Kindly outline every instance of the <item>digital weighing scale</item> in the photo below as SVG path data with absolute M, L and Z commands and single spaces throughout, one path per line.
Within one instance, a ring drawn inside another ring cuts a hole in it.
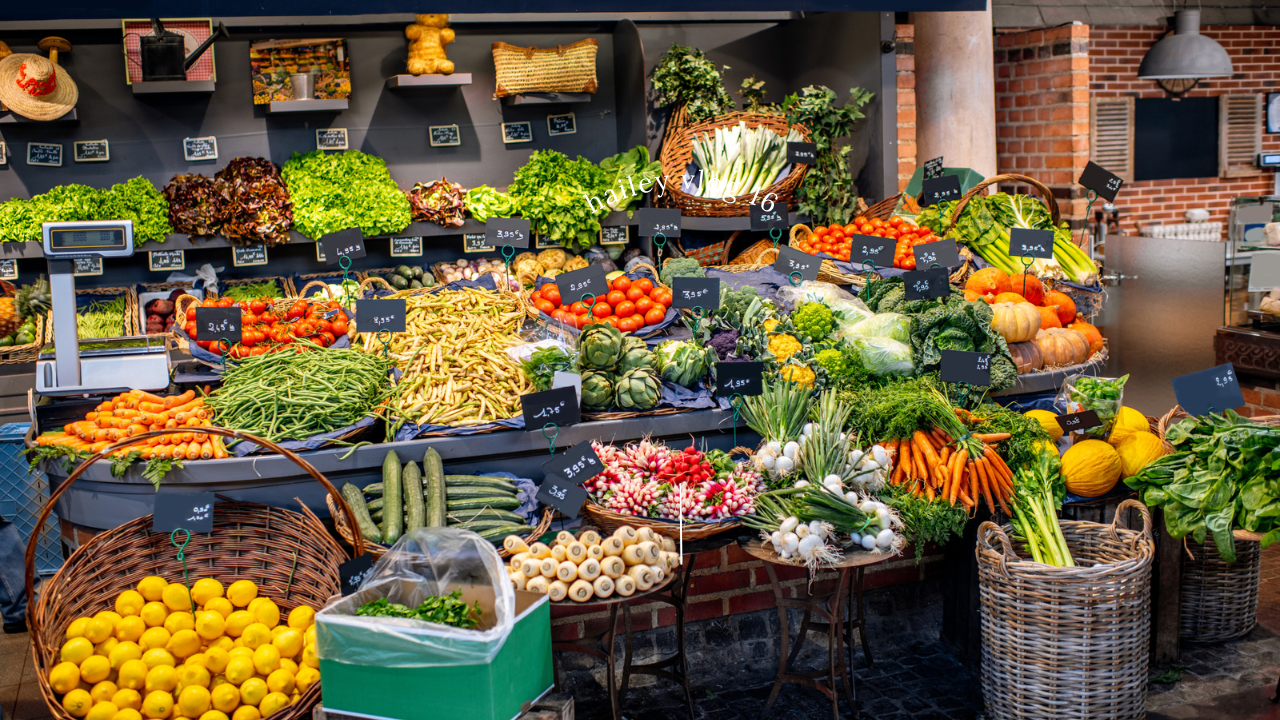
M 132 221 L 43 222 L 43 250 L 48 263 L 53 325 L 53 343 L 43 349 L 37 361 L 35 391 L 42 395 L 78 395 L 121 392 L 129 390 L 161 390 L 169 387 L 170 359 L 165 343 L 142 336 L 94 339 L 85 343 L 90 346 L 82 350 L 77 330 L 75 282 L 73 273 L 76 259 L 94 259 L 131 256 L 134 252 Z

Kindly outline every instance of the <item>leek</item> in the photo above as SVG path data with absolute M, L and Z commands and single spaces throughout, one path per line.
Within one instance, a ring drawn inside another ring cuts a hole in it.
M 711 134 L 701 133 L 692 142 L 691 159 L 703 171 L 697 192 L 699 197 L 734 197 L 754 193 L 769 186 L 786 165 L 786 143 L 804 139 L 796 130 L 790 130 L 784 138 L 767 127 L 748 128 L 743 120 L 730 128 L 716 128 Z

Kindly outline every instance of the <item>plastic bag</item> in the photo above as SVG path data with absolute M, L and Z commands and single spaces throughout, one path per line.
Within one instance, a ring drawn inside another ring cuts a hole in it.
M 876 375 L 899 374 L 911 374 L 914 370 L 911 346 L 893 339 L 877 337 L 854 337 L 852 343 L 867 370 Z
M 1078 374 L 1065 379 L 1061 389 L 1055 400 L 1055 408 L 1061 414 L 1073 414 L 1093 410 L 1103 424 L 1084 431 L 1085 436 L 1103 439 L 1110 433 L 1115 418 L 1123 404 L 1123 387 L 1129 375 L 1118 378 L 1104 378 Z
M 422 528 L 409 531 L 376 563 L 354 594 L 331 602 L 316 615 L 317 652 L 322 659 L 354 665 L 401 668 L 469 665 L 489 662 L 497 655 L 515 623 L 515 595 L 508 574 L 494 546 L 474 532 L 452 528 Z M 366 603 L 385 597 L 390 602 L 416 608 L 428 596 L 445 595 L 461 589 L 463 600 L 469 604 L 478 600 L 483 610 L 478 628 L 470 630 L 405 618 L 356 616 L 357 609 Z
M 842 326 L 836 335 L 842 339 L 851 340 L 860 337 L 873 337 L 886 338 L 909 344 L 911 340 L 911 320 L 908 316 L 896 313 L 880 313 L 847 327 Z
M 784 311 L 791 312 L 802 302 L 820 302 L 828 306 L 837 316 L 837 320 L 841 325 L 858 323 L 873 314 L 862 300 L 833 284 L 814 281 L 804 281 L 798 286 L 783 286 L 777 290 L 777 300 Z

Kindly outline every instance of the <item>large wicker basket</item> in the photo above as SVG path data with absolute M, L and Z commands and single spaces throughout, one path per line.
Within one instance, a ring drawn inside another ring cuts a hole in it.
M 986 179 L 978 183 L 961 197 L 952 210 L 947 226 L 940 235 L 944 237 L 956 223 L 968 202 L 974 197 L 984 192 L 988 186 L 1004 182 L 1019 182 L 1032 185 L 1039 191 L 1050 212 L 1053 225 L 1057 227 L 1061 222 L 1059 207 L 1049 187 L 1034 178 L 1019 174 L 999 174 Z
M 492 51 L 496 74 L 495 98 L 524 93 L 594 93 L 597 89 L 596 70 L 597 40 L 592 37 L 574 43 L 554 48 L 521 47 L 501 42 L 492 43 Z
M 1188 539 L 1188 551 L 1193 557 L 1183 561 L 1180 594 L 1180 637 L 1190 642 L 1201 643 L 1220 643 L 1247 635 L 1256 624 L 1260 578 L 1261 551 L 1259 543 L 1251 540 L 1234 539 L 1237 559 L 1234 563 L 1225 562 L 1219 553 L 1211 534 L 1202 545 Z
M 143 333 L 138 323 L 139 311 L 137 295 L 133 286 L 128 287 L 106 287 L 78 289 L 76 293 L 77 298 L 84 297 L 92 297 L 94 301 L 101 300 L 109 300 L 121 296 L 125 297 L 125 309 L 119 336 L 124 337 L 137 336 Z M 43 324 L 38 322 L 37 328 L 42 334 L 44 344 L 53 342 L 53 319 L 51 313 L 45 317 Z M 80 338 L 83 342 L 92 338 Z
M 314 515 L 254 504 L 224 501 L 214 505 L 212 534 L 192 536 L 183 553 L 190 580 L 213 576 L 225 585 L 244 578 L 258 584 L 260 595 L 271 598 L 285 612 L 304 603 L 318 609 L 339 589 L 338 566 L 349 558 Z M 57 664 L 67 628 L 74 619 L 112 608 L 114 598 L 149 575 L 158 575 L 176 583 L 183 580 L 184 561 L 179 559 L 168 533 L 151 532 L 152 518 L 149 514 L 96 536 L 76 550 L 52 579 L 45 583 L 37 601 L 29 603 L 27 616 L 39 689 L 55 720 L 77 720 L 63 708 L 49 682 L 49 672 Z M 330 482 L 304 459 L 266 440 L 241 432 L 212 427 L 202 429 L 208 433 L 263 444 L 292 460 L 335 497 L 344 515 L 354 524 L 350 509 Z M 37 526 L 43 526 L 57 501 L 90 465 L 115 451 L 180 429 L 147 432 L 121 441 L 84 461 L 51 495 L 40 515 Z M 321 694 L 319 681 L 307 689 L 296 702 L 272 715 L 273 720 L 302 720 L 309 717 Z M 27 597 L 34 597 L 34 562 L 38 539 L 34 534 L 25 551 L 25 577 Z M 363 544 L 358 537 L 354 543 L 355 555 L 363 553 Z
M 989 717 L 998 720 L 1138 720 L 1144 717 L 1149 662 L 1151 579 L 1154 545 L 1150 512 L 1139 502 L 1127 499 L 1120 504 L 1112 524 L 1060 521 L 1062 531 L 1077 568 L 1060 568 L 1034 562 L 1016 553 L 1010 540 L 1011 528 L 985 522 L 979 527 L 977 550 L 980 590 L 982 638 L 982 689 Z M 1144 522 L 1141 532 L 1119 526 L 1121 516 L 1128 508 L 1138 508 Z

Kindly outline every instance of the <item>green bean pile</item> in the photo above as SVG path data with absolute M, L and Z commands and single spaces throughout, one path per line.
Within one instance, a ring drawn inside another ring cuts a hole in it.
M 126 300 L 124 294 L 113 299 L 94 301 L 85 308 L 77 312 L 77 327 L 78 337 L 82 339 L 118 337 L 124 335 L 124 325 L 126 306 Z
M 218 426 L 245 431 L 273 441 L 298 440 L 350 426 L 372 414 L 391 392 L 388 378 L 389 362 L 379 354 L 368 354 L 349 349 L 322 349 L 317 346 L 302 352 L 294 352 L 301 344 L 282 351 L 251 357 L 231 366 L 225 373 L 223 385 L 205 401 L 214 414 Z
M 276 281 L 266 280 L 261 282 L 245 283 L 225 286 L 223 295 L 237 302 L 267 297 L 281 299 L 285 297 Z

